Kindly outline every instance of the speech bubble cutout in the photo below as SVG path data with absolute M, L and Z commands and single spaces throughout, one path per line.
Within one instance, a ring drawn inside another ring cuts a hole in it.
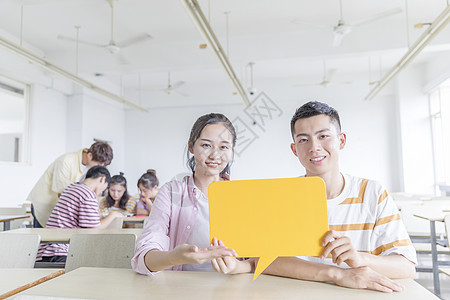
M 325 185 L 322 179 L 318 177 L 301 177 L 293 178 L 226 181 L 217 181 L 211 184 L 208 191 L 210 220 L 210 234 L 211 240 L 215 237 L 223 241 L 226 246 L 237 251 L 239 257 L 260 257 L 254 274 L 253 281 L 279 256 L 319 256 L 323 249 L 321 241 L 325 233 L 329 230 L 328 222 Z

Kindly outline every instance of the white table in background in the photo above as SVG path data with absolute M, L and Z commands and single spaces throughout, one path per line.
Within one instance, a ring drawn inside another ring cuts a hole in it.
M 415 217 L 421 218 L 430 221 L 430 235 L 431 243 L 432 265 L 432 270 L 434 287 L 434 291 L 436 295 L 440 296 L 440 291 L 439 270 L 439 266 L 440 262 L 438 260 L 437 242 L 436 231 L 436 222 L 444 222 L 445 215 L 443 214 L 437 215 L 414 214 Z
M 88 229 L 82 228 L 25 228 L 16 229 L 7 231 L 2 233 L 3 234 L 15 233 L 16 234 L 38 234 L 41 238 L 41 242 L 68 243 L 70 242 L 70 237 L 74 234 L 134 234 L 138 237 L 142 233 L 142 229 L 137 228 L 109 229 L 101 229 L 91 228 Z
M 10 230 L 10 222 L 14 220 L 23 219 L 25 219 L 29 217 L 29 215 L 0 215 L 0 222 L 4 222 L 3 231 L 7 231 Z

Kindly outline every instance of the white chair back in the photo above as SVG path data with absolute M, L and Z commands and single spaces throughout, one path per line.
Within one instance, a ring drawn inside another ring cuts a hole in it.
M 136 236 L 133 234 L 76 234 L 71 236 L 67 260 L 65 269 L 67 273 L 79 267 L 95 267 L 118 268 L 131 268 L 131 260 L 134 255 Z
M 37 253 L 39 246 L 40 240 L 40 236 L 37 234 L 24 234 L 2 233 L 0 236 L 0 268 L 33 268 L 35 263 Z

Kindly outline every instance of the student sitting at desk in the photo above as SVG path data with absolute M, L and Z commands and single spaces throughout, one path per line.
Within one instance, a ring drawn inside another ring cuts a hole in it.
M 136 209 L 137 199 L 133 198 L 128 194 L 127 187 L 127 181 L 124 175 L 121 171 L 120 174 L 112 176 L 110 186 L 109 186 L 107 195 L 99 199 L 99 207 L 101 215 L 101 219 L 107 216 L 113 211 L 121 212 L 124 216 L 136 214 Z
M 115 217 L 123 217 L 121 213 L 113 211 L 105 218 L 100 220 L 97 196 L 101 195 L 108 186 L 110 179 L 110 173 L 105 167 L 99 166 L 93 166 L 87 173 L 84 181 L 71 184 L 62 193 L 59 200 L 51 214 L 47 223 L 46 228 L 106 228 Z M 53 262 L 66 262 L 69 244 L 55 244 L 41 243 L 38 253 L 36 261 Z
M 230 121 L 222 114 L 211 113 L 200 117 L 193 125 L 188 142 L 188 164 L 192 171 L 192 175 L 185 177 L 181 180 L 173 180 L 165 184 L 160 190 L 151 210 L 148 221 L 141 235 L 136 242 L 136 253 L 132 260 L 132 267 L 136 272 L 147 275 L 164 269 L 198 271 L 213 271 L 210 262 L 212 258 L 235 255 L 234 251 L 223 246 L 210 246 L 209 227 L 208 188 L 212 182 L 227 179 L 236 139 L 235 129 Z
M 326 187 L 329 224 L 330 230 L 321 241 L 324 249 L 320 257 L 278 257 L 263 273 L 313 281 L 333 282 L 338 285 L 353 288 L 369 289 L 386 292 L 401 291 L 403 287 L 388 278 L 413 278 L 415 274 L 416 254 L 394 202 L 385 189 L 378 182 L 340 173 L 339 167 L 339 154 L 346 144 L 346 134 L 341 132 L 340 118 L 336 110 L 323 103 L 317 102 L 307 102 L 296 111 L 291 121 L 291 133 L 294 141 L 291 145 L 292 151 L 306 170 L 306 176 L 318 176 L 324 180 Z M 238 273 L 250 267 L 244 265 L 254 264 L 255 260 L 239 261 L 233 258 L 213 259 L 212 264 L 216 271 L 224 273 Z
M 150 169 L 142 175 L 138 181 L 137 185 L 140 193 L 139 200 L 136 209 L 136 215 L 149 215 L 151 208 L 156 197 L 158 193 L 158 189 L 159 181 L 156 176 L 156 172 L 154 169 Z

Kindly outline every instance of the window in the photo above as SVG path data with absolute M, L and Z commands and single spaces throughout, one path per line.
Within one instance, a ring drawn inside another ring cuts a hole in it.
M 436 192 L 440 190 L 444 191 L 446 186 L 450 186 L 450 79 L 441 85 L 429 95 L 429 102 L 433 139 L 434 163 L 435 176 Z
M 26 146 L 26 141 L 28 133 L 28 92 L 29 89 L 27 85 L 5 78 L 0 77 L 0 146 L 0 162 L 25 162 L 27 155 Z

